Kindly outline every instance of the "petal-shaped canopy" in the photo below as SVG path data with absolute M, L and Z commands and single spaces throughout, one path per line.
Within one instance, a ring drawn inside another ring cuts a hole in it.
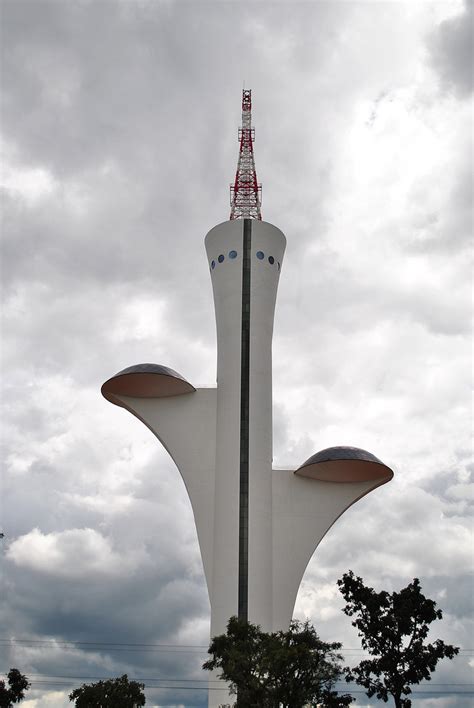
M 117 405 L 123 405 L 116 396 L 125 396 L 139 398 L 157 398 L 181 395 L 194 392 L 196 389 L 177 372 L 163 365 L 145 363 L 126 368 L 109 379 L 102 385 L 101 392 L 106 399 Z
M 389 481 L 393 476 L 393 471 L 371 453 L 360 448 L 344 446 L 338 446 L 325 449 L 315 454 L 296 470 L 294 474 L 322 481 L 337 482 L 357 482 L 374 480 L 382 484 Z

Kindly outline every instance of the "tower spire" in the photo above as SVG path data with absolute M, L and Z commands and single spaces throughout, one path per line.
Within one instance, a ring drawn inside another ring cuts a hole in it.
M 242 92 L 242 126 L 239 130 L 238 137 L 240 145 L 238 163 L 234 182 L 230 187 L 230 201 L 231 205 L 230 220 L 245 218 L 261 220 L 261 185 L 257 181 L 254 158 L 253 147 L 255 136 L 255 131 L 251 124 L 251 91 L 244 88 Z

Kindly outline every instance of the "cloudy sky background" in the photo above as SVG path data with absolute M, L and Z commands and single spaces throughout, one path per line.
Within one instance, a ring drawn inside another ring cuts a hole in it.
M 462 647 L 460 658 L 440 665 L 430 686 L 418 689 L 415 708 L 463 708 L 471 705 L 473 663 L 471 502 L 473 485 L 469 430 L 471 169 L 472 6 L 471 2 L 184 2 L 163 0 L 58 2 L 2 0 L 2 14 L 3 284 L 2 365 L 3 376 L 2 589 L 1 672 L 15 665 L 34 681 L 24 708 L 66 708 L 68 691 L 90 678 L 128 674 L 147 683 L 147 705 L 205 707 L 207 678 L 199 671 L 208 641 L 209 606 L 191 509 L 177 469 L 151 433 L 125 411 L 110 405 L 99 395 L 102 382 L 127 365 L 150 361 L 171 366 L 196 385 L 215 383 L 216 344 L 211 285 L 203 245 L 205 232 L 228 217 L 228 186 L 235 173 L 242 84 L 252 89 L 257 173 L 263 184 L 263 217 L 286 232 L 288 245 L 280 283 L 274 335 L 274 463 L 297 466 L 316 450 L 341 443 L 369 449 L 395 469 L 395 479 L 351 508 L 327 535 L 309 565 L 296 602 L 295 617 L 311 619 L 324 639 L 344 641 L 349 663 L 363 657 L 335 581 L 350 567 L 376 588 L 399 589 L 416 576 L 445 613 L 433 634 Z M 361 693 L 356 705 L 370 705 Z

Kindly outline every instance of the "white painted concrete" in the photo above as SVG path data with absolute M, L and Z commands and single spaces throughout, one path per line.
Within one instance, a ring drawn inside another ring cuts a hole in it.
M 273 593 L 273 630 L 286 629 L 291 619 L 298 590 L 307 565 L 316 548 L 329 529 L 339 516 L 355 502 L 378 486 L 380 482 L 375 480 L 355 483 L 338 483 L 318 481 L 295 475 L 293 470 L 273 470 L 272 482 L 273 543 L 272 547 L 273 569 L 272 583 Z
M 217 226 L 208 233 L 205 240 L 208 263 L 216 262 L 216 266 L 211 271 L 217 331 L 217 424 L 215 454 L 216 460 L 214 522 L 214 571 L 212 583 L 211 636 L 222 633 L 230 616 L 237 614 L 238 598 L 239 506 L 240 454 L 240 408 L 241 382 L 240 378 L 243 226 L 243 220 L 233 220 Z M 229 258 L 229 253 L 234 250 L 238 253 L 235 259 Z M 219 264 L 218 257 L 224 255 L 224 261 Z
M 166 398 L 137 398 L 117 396 L 125 407 L 147 425 L 167 449 L 181 473 L 192 504 L 211 605 L 211 636 L 225 632 L 228 618 L 238 612 L 239 506 L 240 461 L 241 331 L 243 220 L 223 222 L 211 230 L 205 240 L 209 266 L 213 260 L 216 266 L 211 271 L 217 330 L 217 388 Z M 333 523 L 349 506 L 380 484 L 380 480 L 344 483 L 324 482 L 295 475 L 292 470 L 272 471 L 272 337 L 275 302 L 286 240 L 281 231 L 268 223 L 252 220 L 249 416 L 249 620 L 269 631 L 286 628 L 290 622 L 298 589 L 307 564 L 317 546 Z M 223 685 L 222 690 L 210 691 L 209 704 L 211 708 L 234 701 Z M 262 261 L 256 257 L 257 250 L 264 253 Z M 237 251 L 237 258 L 229 258 L 230 251 Z

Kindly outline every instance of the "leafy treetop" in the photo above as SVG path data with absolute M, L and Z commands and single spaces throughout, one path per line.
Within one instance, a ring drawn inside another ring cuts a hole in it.
M 376 591 L 364 584 L 362 579 L 349 570 L 338 582 L 339 588 L 347 603 L 343 610 L 346 615 L 354 618 L 352 623 L 359 631 L 362 646 L 373 658 L 361 661 L 354 669 L 347 669 L 346 678 L 364 687 L 369 697 L 375 695 L 387 703 L 389 695 L 393 696 L 396 708 L 410 708 L 411 700 L 403 697 L 411 693 L 410 686 L 431 678 L 438 661 L 445 657 L 451 659 L 459 652 L 458 648 L 449 645 L 438 639 L 432 643 L 426 642 L 431 622 L 442 618 L 442 611 L 436 608 L 436 603 L 422 594 L 420 581 L 416 578 L 399 592 Z
M 207 670 L 220 669 L 220 677 L 229 683 L 231 693 L 237 694 L 237 706 L 244 708 L 272 708 L 280 706 L 295 708 L 300 708 L 308 703 L 322 702 L 326 705 L 335 708 L 349 705 L 353 699 L 349 696 L 339 696 L 333 687 L 342 672 L 341 657 L 337 652 L 342 646 L 337 643 L 326 643 L 320 640 L 314 628 L 308 623 L 292 622 L 287 632 L 264 633 L 259 626 L 231 617 L 227 627 L 227 633 L 213 638 L 208 651 L 211 657 L 202 667 Z
M 69 696 L 69 700 L 75 702 L 76 708 L 134 708 L 145 705 L 146 698 L 143 692 L 144 684 L 129 680 L 126 674 L 118 678 L 101 681 L 90 685 L 84 684 L 80 687 L 74 690 Z
M 0 708 L 9 708 L 15 704 L 20 702 L 25 697 L 25 692 L 30 686 L 28 679 L 15 668 L 11 668 L 7 676 L 9 687 L 7 690 L 5 682 L 6 681 L 0 680 Z

